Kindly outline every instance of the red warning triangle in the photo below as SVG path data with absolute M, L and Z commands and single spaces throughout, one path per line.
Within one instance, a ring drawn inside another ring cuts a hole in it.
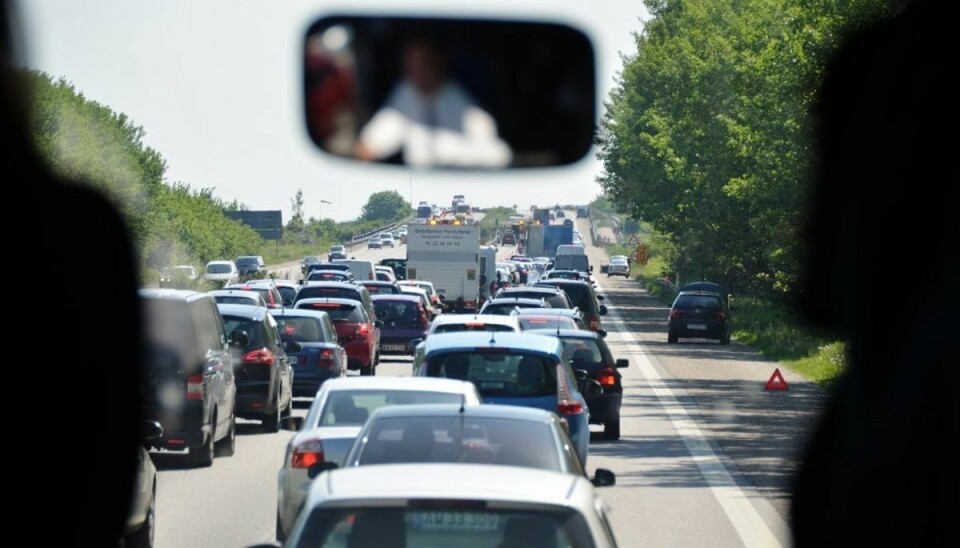
M 766 384 L 765 389 L 768 390 L 788 390 L 788 385 L 777 367 L 774 372 Z

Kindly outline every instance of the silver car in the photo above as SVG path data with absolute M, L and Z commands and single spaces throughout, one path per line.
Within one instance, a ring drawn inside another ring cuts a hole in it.
M 412 546 L 570 546 L 603 548 L 616 546 L 608 516 L 609 510 L 589 480 L 583 476 L 524 467 L 459 464 L 426 463 L 428 464 L 375 465 L 324 472 L 311 486 L 308 499 L 286 545 L 292 547 L 339 546 L 376 546 L 380 548 Z
M 607 277 L 615 276 L 621 276 L 629 278 L 630 272 L 630 266 L 627 260 L 623 258 L 616 257 L 611 259 L 611 261 L 607 267 Z
M 370 414 L 377 409 L 388 405 L 403 404 L 447 403 L 471 406 L 480 404 L 481 399 L 475 386 L 469 382 L 449 379 L 398 377 L 344 377 L 325 381 L 318 392 L 306 417 L 298 427 L 296 417 L 288 420 L 284 426 L 299 430 L 287 445 L 282 467 L 278 476 L 277 538 L 282 540 L 290 529 L 303 504 L 313 475 L 326 463 L 341 463 Z

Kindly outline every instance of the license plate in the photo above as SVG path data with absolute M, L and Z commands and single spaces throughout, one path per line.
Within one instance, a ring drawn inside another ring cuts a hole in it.
M 384 344 L 380 346 L 381 350 L 390 351 L 404 351 L 408 348 L 404 345 L 400 344 Z
M 708 327 L 704 324 L 687 324 L 687 329 L 692 330 L 706 330 L 707 328 Z
M 441 531 L 496 531 L 499 527 L 499 516 L 493 513 L 473 512 L 446 512 L 438 511 L 418 513 L 414 518 L 413 528 L 418 530 Z

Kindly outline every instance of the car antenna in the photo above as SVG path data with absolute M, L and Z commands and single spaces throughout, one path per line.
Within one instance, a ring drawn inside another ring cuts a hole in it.
M 461 416 L 461 422 L 463 419 L 463 415 L 465 411 L 465 394 L 461 393 L 461 406 L 459 412 Z M 461 426 L 461 431 L 462 429 L 462 424 Z

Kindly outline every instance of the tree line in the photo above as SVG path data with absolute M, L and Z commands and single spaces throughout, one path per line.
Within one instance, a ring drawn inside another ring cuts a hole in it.
M 597 138 L 604 169 L 598 180 L 606 195 L 624 213 L 647 222 L 670 241 L 668 261 L 682 279 L 714 279 L 744 292 L 766 295 L 788 295 L 798 291 L 801 226 L 806 196 L 814 166 L 815 107 L 818 87 L 830 58 L 848 32 L 882 17 L 887 9 L 886 0 L 738 0 L 730 3 L 711 0 L 644 0 L 652 17 L 635 37 L 637 53 L 624 59 L 624 66 L 604 112 Z

